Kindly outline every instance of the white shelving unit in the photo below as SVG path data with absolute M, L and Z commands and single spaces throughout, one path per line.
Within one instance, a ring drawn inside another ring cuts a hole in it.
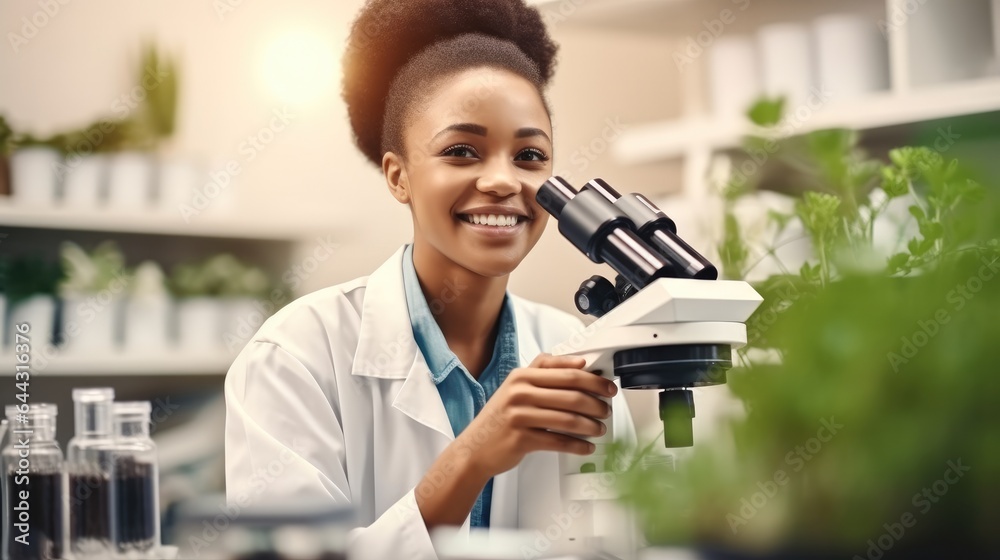
M 189 355 L 180 352 L 155 355 L 141 354 L 75 355 L 56 355 L 44 361 L 37 359 L 31 374 L 45 376 L 74 377 L 109 376 L 216 375 L 225 374 L 235 355 L 227 353 Z M 12 354 L 0 354 L 0 363 L 7 364 L 16 363 Z M 0 372 L 0 378 L 15 376 L 13 368 L 5 367 Z M 44 366 L 36 365 L 44 362 Z
M 848 13 L 868 18 L 886 34 L 890 89 L 861 98 L 826 104 L 794 127 L 793 135 L 830 127 L 849 127 L 863 132 L 942 119 L 1000 111 L 1000 35 L 1000 19 L 992 12 L 1000 10 L 1000 0 L 814 0 L 806 3 L 796 0 L 649 0 L 533 0 L 550 23 L 677 38 L 678 45 L 706 30 L 706 22 L 719 17 L 724 9 L 735 12 L 735 21 L 720 34 L 754 35 L 761 26 L 773 23 L 809 23 L 821 15 Z M 614 156 L 625 165 L 668 160 L 682 160 L 685 169 L 683 191 L 685 197 L 708 197 L 709 187 L 706 176 L 719 152 L 738 147 L 743 137 L 756 131 L 743 117 L 721 118 L 706 110 L 708 94 L 702 81 L 709 56 L 695 58 L 696 70 L 687 69 L 680 75 L 682 91 L 694 92 L 692 107 L 682 107 L 682 117 L 658 122 L 632 123 L 611 148 Z
M 130 212 L 107 209 L 80 210 L 75 208 L 14 205 L 8 200 L 0 200 L 0 227 L 17 227 L 59 230 L 146 234 L 174 236 L 224 238 L 255 240 L 294 240 L 303 239 L 322 232 L 329 232 L 330 228 L 317 224 L 313 225 L 287 222 L 240 220 L 210 216 L 197 216 L 186 222 L 176 213 L 154 212 Z
M 863 131 L 953 117 L 1000 111 L 1000 77 L 949 85 L 934 86 L 905 93 L 888 92 L 874 95 L 863 100 L 832 105 L 821 110 L 794 129 L 797 134 L 834 127 L 847 127 Z M 688 119 L 647 124 L 631 128 L 613 145 L 613 153 L 620 161 L 631 164 L 639 164 L 668 158 L 685 157 L 694 145 L 714 151 L 737 148 L 744 136 L 762 132 L 747 121 L 724 120 L 707 117 L 694 117 Z
M 64 240 L 75 241 L 88 248 L 107 238 L 116 241 L 127 257 L 131 266 L 148 259 L 161 263 L 167 271 L 176 263 L 202 259 L 218 252 L 230 252 L 265 269 L 274 278 L 280 278 L 294 257 L 296 247 L 336 231 L 334 227 L 317 224 L 276 220 L 264 221 L 207 215 L 197 217 L 186 223 L 179 215 L 151 210 L 146 212 L 127 212 L 105 208 L 83 209 L 59 206 L 27 206 L 0 199 L 0 229 L 5 235 L 2 241 L 5 254 L 31 254 L 50 260 L 56 258 L 59 245 Z M 119 351 L 107 353 L 63 354 L 58 350 L 41 367 L 34 370 L 37 375 L 48 377 L 106 377 L 219 376 L 227 371 L 235 354 L 224 351 L 195 354 L 167 349 L 155 354 L 135 354 Z M 14 357 L 0 352 L 0 363 L 14 364 Z M 13 376 L 13 368 L 0 368 L 0 378 Z

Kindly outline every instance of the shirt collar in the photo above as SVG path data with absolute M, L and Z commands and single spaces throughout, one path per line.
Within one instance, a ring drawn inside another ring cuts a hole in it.
M 404 291 L 414 338 L 430 369 L 432 378 L 435 384 L 440 384 L 455 369 L 463 366 L 449 346 L 435 319 L 421 288 L 415 269 L 412 254 L 412 243 L 405 248 L 402 262 Z M 500 316 L 500 326 L 491 361 L 484 374 L 495 368 L 499 369 L 500 377 L 506 377 L 506 366 L 518 367 L 518 356 L 517 333 L 513 303 L 506 293 Z

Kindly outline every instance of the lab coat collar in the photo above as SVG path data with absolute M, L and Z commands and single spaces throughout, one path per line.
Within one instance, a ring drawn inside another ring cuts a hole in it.
M 414 339 L 409 319 L 403 286 L 402 265 L 403 246 L 369 276 L 363 301 L 358 344 L 352 366 L 352 375 L 389 379 L 399 379 L 406 378 L 413 366 L 417 365 L 414 358 L 420 355 Z
M 407 379 L 411 370 L 418 367 L 428 368 L 414 340 L 408 314 L 403 283 L 402 264 L 404 246 L 402 246 L 384 263 L 369 276 L 362 311 L 358 345 L 352 367 L 352 375 L 389 379 Z M 527 366 L 541 351 L 536 339 L 524 300 L 509 293 L 513 303 L 521 367 Z

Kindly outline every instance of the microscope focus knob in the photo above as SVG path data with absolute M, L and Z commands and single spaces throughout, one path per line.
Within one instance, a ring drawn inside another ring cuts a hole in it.
M 596 274 L 581 284 L 574 297 L 577 309 L 583 314 L 601 317 L 620 303 L 619 297 L 616 288 L 609 280 Z

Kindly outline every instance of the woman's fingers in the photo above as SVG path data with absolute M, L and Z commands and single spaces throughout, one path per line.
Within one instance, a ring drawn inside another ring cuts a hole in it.
M 584 358 L 577 356 L 568 356 L 564 355 L 556 356 L 545 353 L 541 353 L 527 366 L 530 368 L 571 368 L 578 369 L 583 367 L 586 363 Z
M 532 447 L 537 451 L 551 451 L 581 455 L 587 455 L 594 452 L 595 447 L 592 443 L 574 436 L 560 433 L 541 430 L 534 430 L 531 436 L 534 441 Z
M 600 396 L 610 397 L 617 393 L 617 388 L 613 382 L 595 373 L 571 368 L 548 368 L 544 369 L 534 369 L 530 371 L 530 375 L 526 377 L 527 381 L 536 386 L 559 389 L 574 389 L 580 391 L 586 391 Z
M 538 387 L 531 387 L 520 395 L 512 398 L 513 404 L 522 404 L 527 406 L 575 413 L 597 419 L 605 419 L 611 415 L 611 409 L 609 405 L 598 398 L 589 393 L 567 389 L 553 389 Z
M 528 428 L 550 430 L 583 437 L 598 437 L 604 435 L 607 429 L 604 424 L 590 417 L 570 412 L 540 408 L 522 407 L 509 412 L 508 417 L 510 424 L 517 428 Z

